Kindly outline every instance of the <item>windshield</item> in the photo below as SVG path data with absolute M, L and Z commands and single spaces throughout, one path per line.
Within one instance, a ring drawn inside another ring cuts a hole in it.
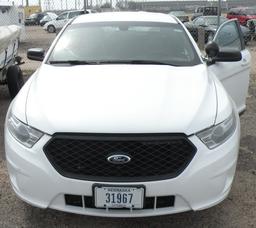
M 206 25 L 218 25 L 218 17 L 205 17 L 205 21 Z M 223 17 L 220 17 L 220 24 L 223 24 L 226 20 L 227 22 L 227 19 Z
M 143 62 L 147 61 L 152 62 L 159 62 L 171 65 L 180 66 L 189 66 L 199 64 L 200 60 L 193 46 L 181 25 L 177 24 L 145 22 L 98 22 L 96 23 L 73 24 L 66 29 L 58 41 L 49 58 L 49 62 L 80 61 L 103 63 L 109 63 L 126 62 L 133 61 L 133 63 Z
M 49 15 L 45 15 L 42 19 L 42 21 L 50 20 L 51 19 Z
M 37 14 L 33 14 L 29 16 L 30 19 L 38 17 L 37 16 Z

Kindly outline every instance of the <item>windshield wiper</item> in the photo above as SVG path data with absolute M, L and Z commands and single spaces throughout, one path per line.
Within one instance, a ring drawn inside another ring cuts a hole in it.
M 142 64 L 157 65 L 167 65 L 176 66 L 176 65 L 165 62 L 150 60 L 109 60 L 105 61 L 97 61 L 98 64 L 140 64 L 144 65 Z
M 50 64 L 61 64 L 76 65 L 91 65 L 96 64 L 98 63 L 93 61 L 89 61 L 73 60 L 59 60 L 61 61 L 55 60 L 57 61 L 49 61 Z
M 106 60 L 92 61 L 74 60 L 59 60 L 61 61 L 55 60 L 57 61 L 49 61 L 50 64 L 60 64 L 77 65 L 92 65 L 109 64 L 139 64 L 144 65 L 142 64 L 155 65 L 162 65 L 179 66 L 165 62 L 150 60 Z

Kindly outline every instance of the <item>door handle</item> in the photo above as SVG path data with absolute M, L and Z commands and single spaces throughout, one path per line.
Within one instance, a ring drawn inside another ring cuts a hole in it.
M 242 59 L 241 67 L 242 66 L 248 66 L 249 65 L 249 61 L 246 59 Z

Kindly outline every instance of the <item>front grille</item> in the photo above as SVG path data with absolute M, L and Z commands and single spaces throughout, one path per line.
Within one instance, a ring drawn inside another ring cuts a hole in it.
M 195 146 L 189 141 L 185 135 L 181 134 L 91 134 L 55 134 L 49 142 L 44 146 L 44 151 L 51 164 L 60 174 L 66 177 L 71 178 L 95 181 L 100 181 L 133 182 L 159 180 L 173 178 L 179 175 L 187 166 L 193 158 L 196 152 Z M 123 164 L 112 164 L 107 159 L 110 155 L 123 154 L 131 158 L 130 162 Z

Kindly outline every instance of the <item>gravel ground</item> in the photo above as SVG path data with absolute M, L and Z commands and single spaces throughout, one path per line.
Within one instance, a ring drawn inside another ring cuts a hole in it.
M 231 192 L 227 199 L 220 204 L 212 208 L 203 211 L 195 212 L 190 212 L 173 215 L 147 218 L 125 219 L 118 219 L 90 217 L 60 212 L 48 209 L 46 210 L 39 209 L 28 205 L 17 198 L 11 189 L 8 178 L 4 153 L 3 131 L 5 115 L 10 101 L 7 89 L 3 86 L 0 86 L 0 227 L 84 227 L 169 227 L 189 227 L 193 228 L 206 227 L 226 227 L 239 228 L 256 227 L 256 114 L 256 42 L 249 44 L 253 59 L 251 79 L 249 93 L 247 101 L 247 110 L 241 118 L 241 124 L 242 130 L 240 152 L 236 175 Z M 29 47 L 43 47 L 48 48 L 49 42 L 54 39 L 54 35 L 46 33 L 40 29 L 31 26 L 26 33 L 29 34 L 29 41 L 22 43 L 20 53 L 24 56 L 25 50 Z M 27 77 L 39 64 L 25 59 L 27 63 L 21 66 Z

